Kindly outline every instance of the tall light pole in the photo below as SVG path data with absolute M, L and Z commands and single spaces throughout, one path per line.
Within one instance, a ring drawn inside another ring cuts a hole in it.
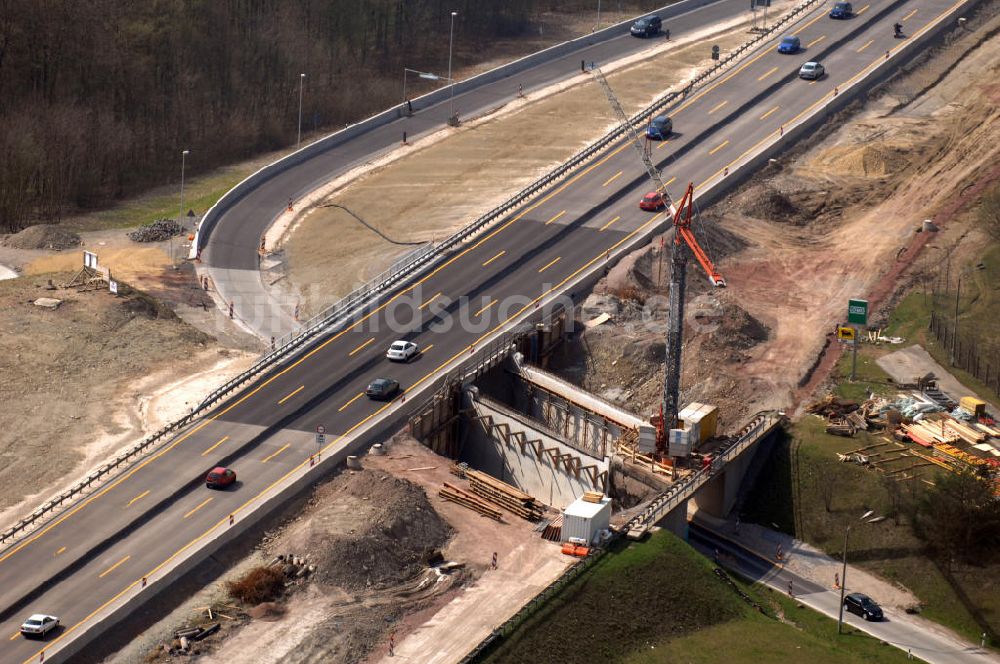
M 184 210 L 184 189 L 185 177 L 186 157 L 189 153 L 189 150 L 182 150 L 182 157 L 181 179 L 180 190 L 180 207 L 178 221 L 178 225 L 183 226 Z M 176 264 L 173 246 L 173 235 L 170 235 L 169 247 L 170 259 L 172 268 L 176 269 Z
M 842 634 L 844 606 L 844 602 L 846 587 L 847 559 L 847 551 L 849 535 L 851 528 L 850 524 L 846 527 L 843 554 L 843 563 L 840 581 L 840 602 L 838 622 L 838 634 Z M 874 514 L 874 510 L 868 510 L 860 518 L 861 522 L 869 518 L 868 523 L 875 523 L 884 519 L 885 517 L 879 516 L 869 519 Z
M 297 148 L 299 147 L 301 142 L 302 116 L 303 87 L 306 75 L 304 73 L 300 73 L 300 86 L 298 118 L 298 125 Z
M 448 76 L 450 83 L 449 114 L 449 123 L 454 116 L 453 102 L 454 92 L 454 81 L 452 75 L 453 36 L 454 34 L 454 20 L 457 15 L 457 11 L 451 11 L 451 17 L 449 47 Z
M 597 7 L 597 15 L 596 30 L 600 29 L 601 22 L 600 18 L 601 14 L 601 0 L 598 0 Z

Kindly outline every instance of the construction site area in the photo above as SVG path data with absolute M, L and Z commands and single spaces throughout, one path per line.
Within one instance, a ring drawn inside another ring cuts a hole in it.
M 868 328 L 888 327 L 899 304 L 949 268 L 975 263 L 980 296 L 1000 282 L 1000 263 L 984 257 L 996 243 L 975 221 L 983 192 L 1000 182 L 1000 88 L 993 82 L 1000 56 L 996 2 L 980 7 L 977 28 L 950 38 L 712 205 L 698 209 L 691 195 L 678 202 L 672 230 L 615 263 L 578 298 L 577 308 L 510 332 L 489 358 L 448 377 L 401 429 L 302 493 L 156 603 L 126 620 L 124 629 L 75 661 L 120 664 L 196 659 L 205 662 L 465 662 L 468 652 L 525 622 L 537 596 L 571 582 L 605 549 L 666 529 L 687 540 L 692 515 L 738 533 L 742 511 L 791 422 L 819 416 L 823 433 L 857 442 L 827 456 L 888 481 L 933 486 L 937 473 L 974 474 L 1000 496 L 1000 399 L 989 380 L 959 382 L 942 366 L 896 355 L 935 338 L 921 327 L 919 339 L 875 332 L 844 340 L 849 298 L 865 297 Z M 0 281 L 1 397 L 9 407 L 0 412 L 0 506 L 4 525 L 140 438 L 193 409 L 213 388 L 253 364 L 259 344 L 219 311 L 189 262 L 176 259 L 189 231 L 160 224 L 128 239 L 121 229 L 64 233 L 40 226 L 0 240 L 0 263 L 13 266 L 16 278 Z M 439 237 L 483 213 L 662 92 L 659 80 L 688 81 L 712 64 L 701 43 L 709 36 L 725 48 L 746 38 L 747 20 L 739 20 L 609 66 L 598 80 L 587 74 L 421 139 L 324 187 L 280 219 L 266 240 L 264 281 L 277 295 L 300 297 L 303 315 L 315 313 L 416 246 Z M 852 351 L 860 348 L 886 375 L 877 391 L 844 393 Z M 881 579 L 872 570 L 871 588 L 884 588 L 883 605 L 908 612 L 921 602 L 897 579 Z M 575 143 L 555 140 L 553 120 L 582 107 L 600 110 L 576 125 Z M 794 570 L 826 589 L 836 564 Z M 747 526 L 764 548 L 778 540 L 762 522 Z M 342 217 L 346 208 L 363 210 L 377 234 Z M 999 628 L 994 606 L 981 607 L 983 632 Z M 380 206 L 364 208 L 376 191 Z

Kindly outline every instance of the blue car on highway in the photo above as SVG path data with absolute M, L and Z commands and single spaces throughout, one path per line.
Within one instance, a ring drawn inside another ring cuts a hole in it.
M 786 54 L 793 54 L 798 52 L 801 47 L 800 38 L 793 36 L 786 36 L 782 38 L 777 50 L 779 53 Z
M 672 122 L 670 118 L 666 116 L 658 116 L 651 120 L 646 132 L 647 138 L 655 140 L 663 140 L 667 139 L 672 131 Z
M 836 2 L 828 17 L 835 19 L 848 19 L 852 17 L 853 13 L 853 8 L 851 2 Z

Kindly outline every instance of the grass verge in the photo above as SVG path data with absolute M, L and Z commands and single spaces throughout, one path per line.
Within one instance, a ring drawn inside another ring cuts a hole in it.
M 759 603 L 785 616 L 785 622 L 756 612 L 715 576 L 710 562 L 672 534 L 662 530 L 643 543 L 617 543 L 616 548 L 554 598 L 483 661 L 493 664 L 590 661 L 657 664 L 671 662 L 718 662 L 722 653 L 726 662 L 790 661 L 829 662 L 893 662 L 905 660 L 905 654 L 863 635 L 836 639 L 836 623 L 763 587 L 737 582 Z

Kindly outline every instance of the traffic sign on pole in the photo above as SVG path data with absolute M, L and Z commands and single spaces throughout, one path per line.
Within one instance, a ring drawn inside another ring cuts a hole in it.
M 863 325 L 867 325 L 868 309 L 868 301 L 860 299 L 849 299 L 848 314 L 848 323 Z

